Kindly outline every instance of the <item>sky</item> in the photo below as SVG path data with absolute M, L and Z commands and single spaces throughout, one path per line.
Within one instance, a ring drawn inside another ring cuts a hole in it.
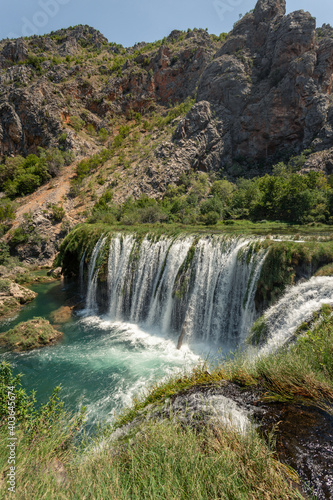
M 169 34 L 174 29 L 187 30 L 187 28 L 207 28 L 210 33 L 218 34 L 229 31 L 240 16 L 254 8 L 256 0 L 99 0 L 2 0 L 0 24 L 0 38 L 13 38 L 35 34 L 39 35 L 78 24 L 87 24 L 99 30 L 111 42 L 119 43 L 127 47 L 142 41 L 150 42 L 161 39 Z M 301 9 L 310 11 L 317 19 L 317 26 L 327 23 L 333 24 L 333 7 L 332 0 L 287 0 L 287 12 Z

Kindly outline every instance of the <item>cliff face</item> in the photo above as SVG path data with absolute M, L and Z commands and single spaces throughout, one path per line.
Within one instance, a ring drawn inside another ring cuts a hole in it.
M 227 37 L 218 39 L 201 30 L 186 33 L 175 31 L 160 44 L 143 44 L 127 49 L 111 44 L 97 31 L 85 25 L 58 31 L 47 36 L 0 42 L 0 155 L 25 154 L 35 151 L 38 146 L 57 145 L 61 132 L 66 131 L 70 115 L 77 115 L 97 130 L 106 127 L 123 115 L 138 112 L 145 114 L 157 109 L 162 112 L 169 105 L 196 96 L 197 105 L 179 125 L 174 138 L 158 152 L 157 158 L 169 158 L 172 164 L 179 162 L 207 170 L 230 165 L 237 158 L 264 159 L 282 150 L 300 151 L 311 146 L 318 151 L 333 146 L 333 104 L 331 96 L 333 81 L 333 30 L 327 25 L 316 31 L 315 20 L 309 13 L 300 10 L 285 16 L 286 0 L 259 0 L 254 10 L 241 19 Z M 67 137 L 67 147 L 79 150 L 89 145 L 70 132 Z
M 212 128 L 216 127 L 218 132 L 209 137 L 208 130 L 206 134 L 208 157 L 203 159 L 208 168 L 215 168 L 240 157 L 257 160 L 264 159 L 280 150 L 299 151 L 311 147 L 315 150 L 322 150 L 333 146 L 333 103 L 331 94 L 333 81 L 333 46 L 332 29 L 326 26 L 316 32 L 315 20 L 308 12 L 300 11 L 285 15 L 285 1 L 259 0 L 253 12 L 248 14 L 236 24 L 226 41 L 215 55 L 213 60 L 205 69 L 199 83 L 197 98 L 197 106 L 205 115 Z M 186 141 L 194 135 L 188 128 L 193 116 L 193 109 L 192 114 L 180 124 L 177 135 Z M 210 110 L 214 111 L 215 118 L 213 126 Z M 208 153 L 211 145 L 215 152 Z
M 165 44 L 142 44 L 129 49 L 110 44 L 99 32 L 87 26 L 78 26 L 43 36 L 0 42 L 0 156 L 11 154 L 27 154 L 36 151 L 37 147 L 57 145 L 61 132 L 67 131 L 67 125 L 71 114 L 80 117 L 86 125 L 92 125 L 97 131 L 103 128 L 111 128 L 112 122 L 134 112 L 149 113 L 158 106 L 162 111 L 168 106 L 182 101 L 194 94 L 200 77 L 218 46 L 204 30 L 186 33 L 175 31 L 165 40 Z M 67 147 L 78 150 L 87 145 L 72 133 L 68 133 Z

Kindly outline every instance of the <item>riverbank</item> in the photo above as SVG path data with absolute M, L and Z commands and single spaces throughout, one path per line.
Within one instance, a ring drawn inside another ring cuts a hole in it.
M 20 453 L 17 464 L 18 494 L 39 497 L 45 495 L 54 498 L 166 498 L 233 498 L 238 499 L 249 498 L 262 499 L 268 496 L 279 499 L 304 498 L 312 488 L 318 498 L 330 498 L 331 486 L 330 466 L 326 461 L 324 473 L 322 461 L 320 471 L 311 450 L 321 445 L 316 436 L 319 425 L 329 433 L 333 400 L 333 324 L 332 311 L 325 306 L 316 322 L 306 331 L 301 334 L 295 344 L 277 353 L 259 358 L 254 362 L 241 355 L 212 369 L 203 364 L 186 373 L 180 373 L 154 385 L 130 407 L 119 414 L 114 426 L 106 429 L 97 437 L 78 443 L 74 438 L 80 426 L 73 421 L 64 428 L 64 421 L 71 422 L 63 410 L 57 413 L 58 403 L 31 418 L 31 408 L 17 430 Z M 216 414 L 210 411 L 218 397 L 231 399 L 248 420 L 248 428 L 229 429 L 231 424 L 221 423 L 221 404 Z M 1 387 L 6 384 L 17 385 L 6 368 L 2 366 Z M 21 396 L 17 411 L 21 416 L 29 405 L 29 395 Z M 251 428 L 251 415 L 260 424 L 259 433 Z M 288 422 L 293 424 L 294 439 L 285 432 Z M 312 462 L 306 459 L 305 433 L 308 437 L 308 447 Z M 303 443 L 302 459 L 294 451 Z M 43 431 L 52 421 L 52 434 Z M 3 441 L 6 436 L 6 426 L 2 426 L 1 433 Z M 273 430 L 278 438 L 277 448 L 273 445 L 274 440 Z M 2 452 L 0 458 L 5 471 L 5 456 Z M 299 418 L 307 414 L 303 428 Z M 188 405 L 196 394 L 196 405 Z M 277 431 L 275 427 L 277 417 L 281 422 Z M 190 410 L 183 419 L 185 406 Z M 325 435 L 327 449 L 330 438 Z M 4 407 L 2 402 L 2 417 L 4 418 Z M 1 487 L 4 493 L 5 485 L 3 481 Z M 26 453 L 33 446 L 33 453 Z

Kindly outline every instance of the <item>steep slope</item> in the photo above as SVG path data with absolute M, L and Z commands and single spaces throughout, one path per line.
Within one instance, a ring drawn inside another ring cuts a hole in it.
M 59 241 L 70 227 L 86 217 L 94 203 L 108 190 L 112 189 L 114 203 L 124 202 L 130 195 L 137 199 L 144 193 L 152 198 L 161 198 L 170 184 L 177 184 L 181 176 L 192 171 L 203 171 L 233 180 L 240 176 L 251 177 L 270 173 L 273 165 L 296 154 L 304 154 L 297 172 L 322 171 L 329 175 L 333 173 L 333 30 L 328 24 L 316 30 L 315 19 L 307 12 L 299 11 L 286 15 L 286 0 L 258 0 L 255 9 L 237 22 L 230 34 L 210 35 L 204 30 L 173 31 L 166 39 L 150 44 L 142 43 L 130 48 L 108 42 L 102 34 L 88 26 L 69 27 L 47 35 L 0 42 L 0 162 L 9 170 L 6 158 L 40 152 L 40 147 L 53 151 L 57 148 L 64 154 L 75 153 L 76 162 L 51 174 L 52 179 L 33 194 L 18 199 L 19 205 L 14 229 L 25 224 L 28 216 L 31 226 L 31 240 L 38 226 L 41 233 L 34 255 L 52 259 Z M 52 208 L 55 204 L 63 207 L 66 215 L 64 223 L 52 219 Z M 8 196 L 12 195 L 0 175 L 0 187 Z M 79 163 L 94 156 L 93 160 Z
M 246 14 L 226 37 L 216 40 L 203 30 L 185 32 L 173 31 L 168 38 L 154 44 L 142 44 L 128 49 L 109 43 L 99 32 L 85 25 L 59 31 L 47 36 L 0 42 L 1 88 L 1 140 L 0 151 L 1 155 L 33 152 L 38 145 L 56 144 L 73 115 L 84 121 L 83 126 L 92 125 L 95 129 L 112 128 L 114 120 L 125 114 L 128 118 L 134 113 L 148 114 L 158 106 L 167 106 L 196 96 L 197 108 L 179 126 L 172 144 L 176 151 L 191 149 L 185 156 L 190 163 L 206 169 L 217 169 L 230 164 L 236 159 L 243 158 L 256 160 L 264 159 L 281 151 L 299 151 L 311 147 L 319 151 L 332 146 L 333 105 L 331 99 L 333 80 L 333 30 L 327 25 L 316 31 L 315 20 L 308 12 L 300 11 L 285 15 L 286 4 L 285 0 L 259 0 L 253 12 Z M 65 141 L 68 147 L 82 147 L 82 142 L 71 132 Z M 172 153 L 163 151 L 162 155 L 172 158 Z M 200 142 L 196 149 L 190 140 Z

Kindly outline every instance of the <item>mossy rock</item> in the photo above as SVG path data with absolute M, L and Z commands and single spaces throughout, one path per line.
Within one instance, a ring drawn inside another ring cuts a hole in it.
M 35 299 L 38 294 L 31 290 L 16 283 L 10 279 L 0 279 L 0 317 L 10 316 L 21 308 L 21 306 Z
M 301 279 L 308 279 L 316 273 L 317 276 L 330 276 L 333 271 L 333 241 L 322 242 L 318 241 L 297 242 L 293 241 L 286 241 L 278 242 L 266 240 L 262 246 L 267 248 L 267 255 L 263 264 L 255 296 L 255 303 L 258 311 L 262 311 L 278 301 L 278 300 L 285 291 L 287 286 L 294 285 Z
M 7 296 L 2 300 L 0 300 L 0 318 L 12 315 L 14 313 L 19 309 L 21 308 L 21 304 L 18 300 L 11 296 Z
M 322 267 L 316 272 L 315 276 L 333 276 L 333 262 L 332 264 L 328 264 Z
M 267 341 L 268 331 L 268 326 L 266 320 L 264 316 L 262 316 L 256 320 L 252 327 L 249 335 L 246 340 L 246 343 L 250 345 L 257 346 L 261 346 Z
M 35 318 L 29 321 L 20 323 L 12 329 L 0 335 L 0 345 L 4 345 L 15 351 L 26 351 L 37 348 L 44 347 L 57 341 L 63 334 L 52 327 L 48 320 L 41 318 Z

